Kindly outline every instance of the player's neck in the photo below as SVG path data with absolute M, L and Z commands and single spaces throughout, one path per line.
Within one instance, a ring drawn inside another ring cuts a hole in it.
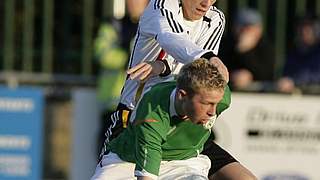
M 174 104 L 175 109 L 177 114 L 179 118 L 184 119 L 182 120 L 188 119 L 187 114 L 186 116 L 184 110 L 183 112 L 182 104 L 181 100 L 180 100 L 177 98 L 176 97 Z

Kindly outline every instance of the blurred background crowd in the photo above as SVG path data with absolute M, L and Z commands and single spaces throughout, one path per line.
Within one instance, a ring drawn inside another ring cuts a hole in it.
M 134 2 L 122 0 L 117 1 L 99 0 L 94 1 L 84 0 L 57 1 L 49 0 L 40 1 L 36 0 L 11 1 L 7 0 L 0 2 L 0 27 L 0 58 L 1 82 L 7 82 L 6 73 L 10 73 L 17 78 L 19 82 L 26 83 L 34 82 L 48 84 L 54 83 L 92 85 L 98 84 L 102 81 L 92 81 L 99 76 L 117 69 L 125 68 L 130 53 L 130 43 L 135 34 L 139 17 L 146 5 L 147 1 L 138 0 Z M 228 66 L 231 72 L 232 86 L 234 90 L 248 91 L 318 93 L 319 75 L 318 49 L 319 43 L 319 22 L 320 4 L 318 0 L 287 1 L 225 0 L 215 3 L 219 8 L 223 10 L 227 18 L 226 30 L 224 34 L 219 56 Z M 109 95 L 104 93 L 102 99 Z
M 110 111 L 114 110 L 126 76 L 125 71 L 130 54 L 132 43 L 138 24 L 139 17 L 149 0 L 66 0 L 62 1 L 52 0 L 1 0 L 0 8 L 0 84 L 13 88 L 23 85 L 29 85 L 43 87 L 45 91 L 46 104 L 45 123 L 46 134 L 44 147 L 47 153 L 44 158 L 44 172 L 43 177 L 49 179 L 68 179 L 69 141 L 72 137 L 68 131 L 70 124 L 70 93 L 74 88 L 83 87 L 95 89 L 100 103 L 102 123 Z M 217 0 L 217 5 L 225 14 L 227 21 L 226 27 L 220 47 L 219 56 L 227 66 L 230 72 L 230 85 L 233 91 L 266 93 L 305 94 L 320 95 L 320 0 Z

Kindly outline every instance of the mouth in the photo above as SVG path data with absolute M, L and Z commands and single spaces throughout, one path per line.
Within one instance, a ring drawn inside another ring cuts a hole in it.
M 199 121 L 198 121 L 197 125 L 198 124 L 202 125 L 207 123 L 209 120 L 210 119 L 202 119 Z
M 205 13 L 207 11 L 197 8 L 196 9 L 197 11 L 201 13 Z
M 211 117 L 210 117 L 206 123 L 202 125 L 207 129 L 211 129 L 215 123 L 217 116 L 216 115 Z

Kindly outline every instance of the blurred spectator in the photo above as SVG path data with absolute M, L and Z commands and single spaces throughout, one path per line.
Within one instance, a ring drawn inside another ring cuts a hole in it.
M 227 66 L 230 72 L 230 83 L 232 89 L 237 90 L 251 90 L 253 87 L 253 82 L 268 82 L 274 80 L 274 68 L 275 54 L 273 45 L 263 37 L 263 24 L 261 16 L 256 10 L 250 9 L 241 9 L 236 15 L 235 20 L 232 27 L 233 33 L 231 38 L 227 42 L 226 46 L 223 46 L 222 51 L 222 59 Z M 261 90 L 259 89 L 252 89 L 255 90 Z
M 98 81 L 98 94 L 99 100 L 103 102 L 107 108 L 111 107 L 117 103 L 116 101 L 119 94 L 119 90 L 123 81 L 124 77 L 124 70 L 128 55 L 127 51 L 122 47 L 120 46 L 119 42 L 119 33 L 115 27 L 112 22 L 113 21 L 109 22 L 105 21 L 100 26 L 99 31 L 94 43 L 95 51 L 95 57 L 98 62 L 101 69 L 100 75 Z M 116 88 L 119 83 L 120 87 Z
M 126 72 L 125 72 L 131 50 L 131 45 L 134 39 L 138 24 L 139 18 L 149 1 L 147 0 L 126 0 L 126 15 L 121 19 L 116 19 L 112 18 L 106 19 L 100 25 L 97 36 L 94 43 L 95 51 L 95 58 L 99 63 L 101 71 L 98 80 L 98 98 L 102 105 L 103 112 L 101 118 L 101 134 L 98 143 L 103 142 L 106 119 L 109 115 L 116 107 L 118 103 L 122 86 L 125 81 Z
M 295 44 L 294 48 L 289 51 L 284 68 L 283 77 L 278 82 L 278 87 L 281 92 L 291 93 L 298 88 L 305 90 L 310 91 L 309 87 L 315 86 L 320 84 L 320 24 L 317 18 L 305 17 L 299 21 L 296 27 L 296 35 Z

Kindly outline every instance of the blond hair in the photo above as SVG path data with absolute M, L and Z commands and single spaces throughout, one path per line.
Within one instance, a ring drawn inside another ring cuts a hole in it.
M 222 75 L 218 70 L 216 66 L 211 63 L 206 59 L 202 58 L 200 58 L 196 60 L 183 66 L 180 72 L 177 77 L 177 86 L 179 89 L 183 89 L 189 93 L 193 94 L 197 92 L 201 89 L 208 90 L 224 90 L 226 83 Z

